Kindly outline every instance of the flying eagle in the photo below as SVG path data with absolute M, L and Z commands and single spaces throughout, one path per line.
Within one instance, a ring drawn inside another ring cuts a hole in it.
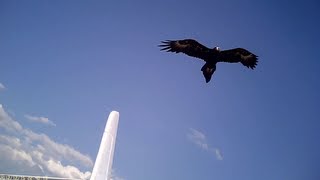
M 236 63 L 241 62 L 245 66 L 252 69 L 256 67 L 258 60 L 258 56 L 252 53 L 247 50 L 242 48 L 238 48 L 221 51 L 218 46 L 211 49 L 206 47 L 195 40 L 191 39 L 185 39 L 183 40 L 167 40 L 162 42 L 159 46 L 163 50 L 170 52 L 180 53 L 180 52 L 184 53 L 189 56 L 195 57 L 201 59 L 205 61 L 205 63 L 201 69 L 207 84 L 211 80 L 212 74 L 216 71 L 216 63 L 221 62 Z

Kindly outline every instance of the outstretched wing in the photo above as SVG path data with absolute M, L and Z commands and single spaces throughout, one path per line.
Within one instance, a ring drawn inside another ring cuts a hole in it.
M 184 40 L 171 40 L 163 41 L 161 42 L 163 43 L 158 46 L 162 48 L 161 50 L 165 50 L 168 52 L 172 52 L 179 53 L 181 52 L 193 57 L 199 58 L 205 60 L 209 58 L 210 49 L 201 44 L 195 40 L 191 39 L 186 39 Z
M 252 53 L 245 49 L 241 48 L 235 48 L 237 49 L 233 49 L 222 51 L 220 53 L 219 60 L 220 62 L 224 62 L 235 63 L 240 62 L 245 66 L 249 68 L 254 69 L 256 66 L 258 62 L 258 56 Z

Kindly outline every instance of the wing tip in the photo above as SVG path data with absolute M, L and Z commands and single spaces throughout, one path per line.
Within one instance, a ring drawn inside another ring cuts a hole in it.
M 174 50 L 173 43 L 176 41 L 170 40 L 165 40 L 160 42 L 163 44 L 160 44 L 157 46 L 161 48 L 160 51 L 173 52 L 179 53 L 177 52 L 179 51 Z
M 251 55 L 251 57 L 241 61 L 242 64 L 248 68 L 253 69 L 251 70 L 255 69 L 258 64 L 259 60 L 258 62 L 258 56 L 254 54 L 251 53 L 250 57 Z

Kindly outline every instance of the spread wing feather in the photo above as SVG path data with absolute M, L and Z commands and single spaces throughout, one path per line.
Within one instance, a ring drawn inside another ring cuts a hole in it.
M 235 63 L 240 62 L 245 66 L 249 68 L 254 69 L 256 66 L 258 62 L 258 56 L 252 53 L 245 49 L 241 48 L 237 48 L 233 49 L 222 51 L 221 50 L 219 60 L 220 62 L 224 62 Z
M 191 39 L 185 39 L 183 40 L 171 40 L 163 41 L 161 42 L 163 43 L 158 46 L 162 48 L 161 50 L 164 50 L 168 52 L 172 52 L 179 53 L 181 52 L 193 57 L 199 58 L 205 60 L 209 59 L 210 49 L 201 44 L 195 40 Z

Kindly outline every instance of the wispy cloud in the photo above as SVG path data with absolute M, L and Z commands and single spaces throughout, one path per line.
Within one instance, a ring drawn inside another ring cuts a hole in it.
M 214 147 L 214 151 L 217 159 L 219 160 L 223 160 L 223 157 L 219 149 L 215 148 Z
M 6 88 L 0 81 L 0 91 L 6 89 Z
M 188 133 L 187 136 L 189 140 L 200 148 L 204 150 L 209 152 L 213 152 L 218 160 L 223 160 L 223 157 L 220 150 L 218 148 L 212 147 L 207 143 L 207 139 L 205 135 L 205 134 L 195 129 L 191 128 L 190 128 Z
M 111 172 L 111 176 L 110 180 L 125 180 L 125 179 L 119 176 L 113 168 Z
M 49 118 L 44 117 L 40 117 L 28 115 L 23 116 L 30 121 L 32 122 L 44 124 L 52 126 L 56 126 L 57 125 L 48 119 Z
M 75 166 L 90 168 L 94 165 L 90 157 L 81 153 L 70 146 L 65 144 L 61 144 L 53 140 L 45 134 L 33 132 L 33 131 L 25 128 L 16 121 L 6 112 L 0 103 L 0 132 L 7 132 L 0 135 L 0 170 L 3 172 L 9 171 L 12 173 L 36 173 L 37 175 L 46 173 L 43 175 L 64 177 L 76 179 L 89 179 L 91 173 L 88 171 L 82 171 Z

